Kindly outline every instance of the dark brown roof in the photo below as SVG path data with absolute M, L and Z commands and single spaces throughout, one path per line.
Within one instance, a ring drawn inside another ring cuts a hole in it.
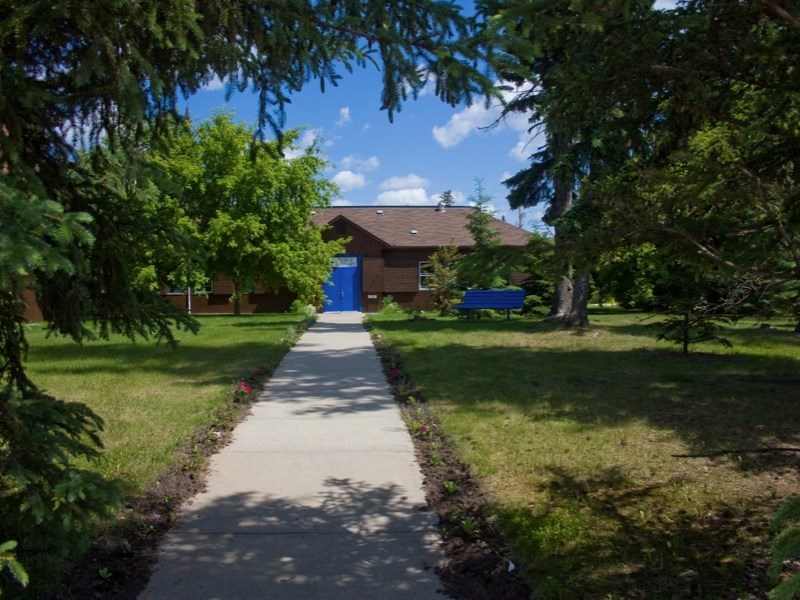
M 474 207 L 448 207 L 443 211 L 438 211 L 436 206 L 414 207 L 374 206 L 322 208 L 313 218 L 318 225 L 330 223 L 341 217 L 349 221 L 377 238 L 389 247 L 437 247 L 452 244 L 461 247 L 473 246 L 474 241 L 466 226 L 469 214 L 474 211 Z M 530 235 L 527 231 L 495 218 L 491 226 L 499 232 L 501 244 L 509 246 L 525 246 Z

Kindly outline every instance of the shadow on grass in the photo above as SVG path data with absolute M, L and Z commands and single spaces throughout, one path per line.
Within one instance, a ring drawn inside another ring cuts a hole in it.
M 519 543 L 518 550 L 529 567 L 529 575 L 537 598 L 660 598 L 683 599 L 757 598 L 760 573 L 743 574 L 744 565 L 751 561 L 752 538 L 765 523 L 754 516 L 758 505 L 736 506 L 721 502 L 703 517 L 683 513 L 676 515 L 659 510 L 661 488 L 671 483 L 632 488 L 622 472 L 614 468 L 599 471 L 589 478 L 570 469 L 550 467 L 551 481 L 547 508 L 534 514 L 524 509 L 498 508 L 497 515 L 503 529 Z M 644 517 L 642 507 L 653 507 L 653 512 Z
M 653 351 L 648 328 L 634 324 L 592 326 L 600 334 L 596 341 L 575 343 L 575 333 L 536 346 L 535 335 L 558 330 L 558 325 L 489 322 L 467 323 L 419 321 L 379 323 L 378 328 L 400 353 L 404 369 L 434 405 L 440 398 L 461 428 L 454 433 L 477 460 L 485 462 L 498 486 L 524 487 L 530 501 L 521 492 L 508 494 L 524 505 L 496 505 L 499 521 L 520 552 L 538 598 L 759 598 L 763 563 L 759 553 L 768 518 L 780 495 L 796 492 L 800 452 L 745 453 L 740 450 L 769 446 L 800 447 L 800 357 L 793 333 L 749 330 L 731 332 L 739 338 L 735 354 L 695 353 L 685 357 L 668 345 Z M 741 451 L 714 458 L 677 458 L 670 453 L 703 454 L 725 449 Z M 642 348 L 628 340 L 615 348 L 611 333 L 643 336 Z
M 420 366 L 422 377 L 416 382 L 428 389 L 445 390 L 449 398 L 456 398 L 461 410 L 473 413 L 479 420 L 489 405 L 499 404 L 523 413 L 530 421 L 569 420 L 590 428 L 612 427 L 624 422 L 645 421 L 660 429 L 673 431 L 689 446 L 689 451 L 699 453 L 728 448 L 752 448 L 765 445 L 800 444 L 800 433 L 795 425 L 800 421 L 800 361 L 784 357 L 741 355 L 698 354 L 687 357 L 669 351 L 629 350 L 624 351 L 531 349 L 527 348 L 475 347 L 453 344 L 429 351 L 399 346 L 407 365 Z M 797 467 L 796 455 L 783 453 L 757 459 L 745 457 L 738 464 L 743 469 L 773 468 L 780 465 Z M 459 367 L 447 376 L 447 362 Z

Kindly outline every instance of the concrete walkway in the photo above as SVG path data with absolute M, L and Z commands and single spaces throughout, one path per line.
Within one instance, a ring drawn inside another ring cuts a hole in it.
M 261 599 L 265 600 L 443 598 L 436 592 L 441 586 L 432 569 L 441 558 L 436 515 L 425 511 L 420 472 L 414 458 L 412 443 L 382 375 L 379 359 L 357 313 L 325 313 L 284 359 L 247 419 L 235 429 L 233 442 L 212 458 L 207 490 L 183 509 L 181 525 L 163 540 L 156 569 L 140 599 Z

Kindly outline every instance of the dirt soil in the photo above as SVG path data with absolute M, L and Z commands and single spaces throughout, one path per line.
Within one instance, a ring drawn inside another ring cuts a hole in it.
M 451 598 L 465 600 L 527 600 L 530 596 L 530 590 L 518 571 L 510 549 L 490 517 L 487 508 L 489 499 L 466 464 L 459 460 L 452 443 L 440 430 L 436 418 L 421 393 L 404 371 L 400 357 L 381 342 L 378 336 L 372 337 L 381 358 L 386 376 L 413 440 L 417 459 L 423 474 L 426 497 L 429 508 L 438 514 L 446 559 L 437 568 L 437 572 L 444 585 L 443 594 Z
M 459 461 L 450 443 L 439 431 L 435 418 L 409 378 L 401 372 L 398 358 L 376 340 L 388 380 L 414 440 L 416 454 L 422 470 L 429 509 L 439 514 L 445 559 L 436 569 L 443 583 L 442 595 L 461 600 L 527 600 L 530 595 L 514 564 L 510 551 L 486 514 L 487 498 L 465 464 Z M 219 410 L 209 425 L 198 429 L 182 452 L 176 466 L 162 476 L 144 495 L 130 499 L 114 523 L 104 528 L 91 549 L 78 560 L 56 589 L 43 596 L 43 600 L 81 600 L 94 599 L 135 600 L 145 587 L 156 561 L 158 544 L 175 524 L 182 504 L 204 488 L 207 465 L 211 455 L 230 442 L 232 429 L 250 413 L 248 404 L 230 404 Z

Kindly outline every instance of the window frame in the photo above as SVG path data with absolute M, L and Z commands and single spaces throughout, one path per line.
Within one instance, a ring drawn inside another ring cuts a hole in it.
M 429 260 L 418 260 L 418 291 L 430 291 L 432 288 L 425 285 L 426 281 L 434 276 L 433 261 Z M 423 271 L 427 268 L 428 272 Z
M 191 285 L 192 292 L 191 296 L 202 295 L 210 295 L 214 293 L 214 284 L 213 280 L 209 280 L 205 287 L 201 290 L 199 290 L 195 287 Z M 187 295 L 187 288 L 185 287 L 168 284 L 166 287 L 166 295 L 173 296 Z

